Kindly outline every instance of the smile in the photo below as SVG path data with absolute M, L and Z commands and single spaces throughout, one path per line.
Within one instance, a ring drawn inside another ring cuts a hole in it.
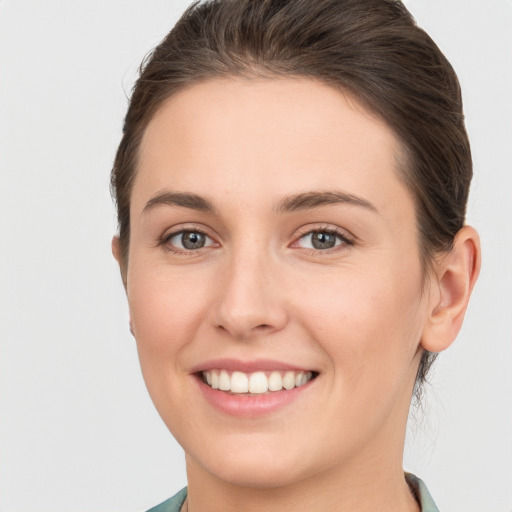
M 258 371 L 250 373 L 238 371 L 230 371 L 223 369 L 213 369 L 200 372 L 202 381 L 211 388 L 233 394 L 260 395 L 266 393 L 288 390 L 305 385 L 311 380 L 316 377 L 317 373 L 309 371 Z

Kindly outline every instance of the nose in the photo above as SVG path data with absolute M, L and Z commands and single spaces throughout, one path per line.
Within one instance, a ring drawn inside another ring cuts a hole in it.
M 261 255 L 254 254 L 248 255 L 240 254 L 229 262 L 222 275 L 218 276 L 219 287 L 214 305 L 212 309 L 214 326 L 218 329 L 227 333 L 237 340 L 246 341 L 262 336 L 271 334 L 284 328 L 288 320 L 283 291 L 280 287 L 277 268 Z

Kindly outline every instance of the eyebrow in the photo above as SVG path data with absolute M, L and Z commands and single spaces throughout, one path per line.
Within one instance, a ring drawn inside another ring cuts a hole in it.
M 144 214 L 158 206 L 162 205 L 183 207 L 196 210 L 207 213 L 215 213 L 216 211 L 211 201 L 204 197 L 193 193 L 176 192 L 168 191 L 163 191 L 151 198 L 146 204 L 142 213 Z
M 313 192 L 300 193 L 283 199 L 279 204 L 277 208 L 278 212 L 283 213 L 307 210 L 323 206 L 335 204 L 345 204 L 362 207 L 378 214 L 377 208 L 370 202 L 365 199 L 358 196 L 341 191 L 330 191 L 326 192 L 318 191 L 311 191 Z
M 286 213 L 306 210 L 334 204 L 346 204 L 361 207 L 377 213 L 379 212 L 374 205 L 365 199 L 355 195 L 340 191 L 311 191 L 286 197 L 280 201 L 275 209 L 276 213 Z M 217 213 L 212 201 L 205 197 L 194 193 L 182 192 L 163 191 L 157 194 L 148 201 L 145 206 L 142 213 L 144 214 L 158 206 L 164 205 L 171 206 L 175 206 L 192 209 L 206 213 Z

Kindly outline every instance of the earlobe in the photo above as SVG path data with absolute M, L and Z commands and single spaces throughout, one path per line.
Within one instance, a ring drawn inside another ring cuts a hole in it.
M 481 256 L 479 236 L 475 229 L 469 226 L 465 226 L 457 233 L 452 250 L 444 256 L 437 266 L 438 271 L 436 275 L 431 277 L 431 304 L 429 304 L 429 314 L 422 338 L 421 344 L 423 348 L 431 352 L 440 352 L 448 348 L 455 339 L 461 327 L 468 304 L 471 293 L 479 274 L 481 262 Z

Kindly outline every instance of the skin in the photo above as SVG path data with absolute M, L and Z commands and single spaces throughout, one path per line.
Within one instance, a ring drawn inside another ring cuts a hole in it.
M 478 235 L 468 226 L 458 234 L 453 252 L 441 258 L 426 280 L 421 268 L 414 200 L 399 176 L 400 145 L 390 128 L 351 98 L 310 79 L 215 79 L 194 85 L 167 100 L 149 124 L 143 138 L 131 202 L 131 234 L 128 263 L 120 261 L 119 240 L 113 239 L 113 250 L 124 272 L 134 336 L 146 385 L 163 420 L 186 452 L 190 512 L 242 510 L 345 511 L 419 511 L 404 479 L 402 461 L 407 414 L 422 349 L 441 351 L 453 341 L 460 326 L 479 267 Z M 271 359 L 314 370 L 320 374 L 298 399 L 271 414 L 252 418 L 232 417 L 212 407 L 200 394 L 193 368 L 207 360 L 226 357 L 247 361 Z M 283 211 L 282 201 L 301 193 L 346 193 L 367 205 L 339 202 Z M 195 194 L 211 202 L 215 212 L 163 202 L 146 206 L 163 192 Z M 181 236 L 169 236 L 184 229 L 206 232 L 207 246 L 197 250 L 180 249 Z M 313 248 L 310 232 L 327 230 L 340 232 L 335 248 L 324 250 Z

